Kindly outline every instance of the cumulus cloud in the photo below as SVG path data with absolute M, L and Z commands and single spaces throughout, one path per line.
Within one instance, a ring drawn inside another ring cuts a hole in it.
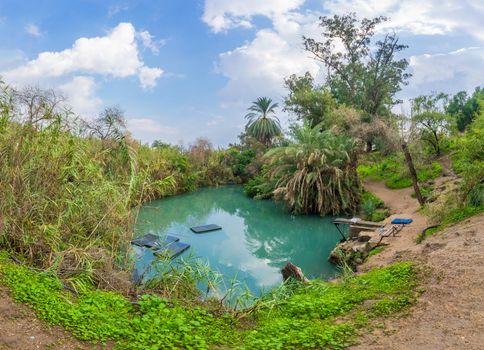
M 267 17 L 270 21 L 268 26 L 257 30 L 253 39 L 238 47 L 220 54 L 216 66 L 217 72 L 229 79 L 222 91 L 222 106 L 234 105 L 245 106 L 256 96 L 267 95 L 277 98 L 284 93 L 283 78 L 291 74 L 302 74 L 307 71 L 322 79 L 324 72 L 319 64 L 310 58 L 309 54 L 302 49 L 302 36 L 320 37 L 319 16 L 355 12 L 361 17 L 389 16 L 392 20 L 381 25 L 377 30 L 403 32 L 414 35 L 451 35 L 455 33 L 465 37 L 484 40 L 484 27 L 481 20 L 484 15 L 484 3 L 470 0 L 429 1 L 409 0 L 403 2 L 399 0 L 329 0 L 321 3 L 321 7 L 312 11 L 300 9 L 304 1 L 270 1 L 264 2 L 233 0 L 229 2 L 212 0 L 206 0 L 203 19 L 215 33 L 241 25 L 244 21 L 250 24 L 253 17 L 259 15 Z M 411 57 L 411 67 L 414 75 L 409 86 L 404 88 L 404 94 L 419 94 L 442 88 L 467 89 L 483 81 L 482 74 L 479 70 L 483 61 L 480 49 L 470 48 L 448 53 L 433 55 L 416 55 Z
M 138 33 L 138 34 L 144 47 L 150 50 L 153 54 L 158 55 L 159 53 L 160 48 L 165 45 L 166 41 L 162 39 L 163 40 L 157 40 L 147 31 L 142 31 Z
M 482 1 L 468 0 L 450 0 L 446 1 L 434 0 L 408 0 L 404 1 L 398 0 L 329 0 L 324 3 L 324 8 L 332 14 L 341 14 L 349 12 L 356 12 L 359 16 L 370 18 L 380 15 L 388 16 L 392 20 L 379 27 L 382 29 L 393 29 L 397 31 L 407 31 L 414 34 L 435 35 L 440 35 L 459 30 L 484 41 L 484 28 L 482 24 L 482 19 L 484 15 L 484 4 Z
M 430 91 L 442 91 L 451 93 L 461 90 L 471 90 L 475 87 L 483 84 L 484 80 L 484 72 L 481 65 L 484 61 L 484 47 L 469 47 L 446 53 L 432 54 L 434 55 L 427 54 L 411 56 L 410 61 L 410 66 L 413 72 L 412 84 L 414 89 Z
M 163 72 L 160 68 L 151 68 L 146 66 L 140 57 L 137 44 L 135 27 L 130 23 L 121 23 L 105 36 L 90 38 L 80 38 L 76 40 L 72 47 L 58 52 L 42 52 L 34 59 L 17 68 L 4 72 L 3 75 L 8 81 L 18 83 L 26 83 L 35 82 L 41 79 L 64 76 L 72 73 L 91 74 L 97 74 L 118 77 L 138 76 L 142 87 L 147 88 L 155 86 L 157 80 Z
M 302 35 L 317 35 L 317 14 L 313 13 L 302 14 L 292 13 L 285 14 L 278 14 L 273 17 L 273 27 L 257 31 L 253 40 L 233 50 L 221 53 L 216 68 L 218 72 L 229 79 L 222 92 L 224 99 L 224 104 L 232 104 L 245 105 L 257 96 L 267 95 L 277 99 L 285 93 L 283 79 L 292 74 L 302 75 L 308 71 L 314 76 L 318 75 L 321 66 L 303 50 L 301 40 Z
M 34 37 L 38 37 L 42 36 L 42 34 L 39 27 L 36 25 L 31 23 L 31 24 L 26 25 L 25 30 L 26 33 Z
M 79 115 L 86 119 L 90 119 L 96 116 L 99 112 L 102 104 L 102 100 L 95 96 L 96 84 L 93 77 L 83 76 L 74 76 L 70 81 L 59 86 L 58 88 L 67 99 L 67 104 Z
M 297 8 L 303 4 L 305 0 L 241 0 L 233 0 L 229 1 L 223 0 L 206 0 L 205 3 L 204 13 L 202 18 L 204 22 L 208 24 L 212 30 L 217 33 L 231 28 L 240 27 L 252 27 L 251 21 L 254 16 L 261 15 L 268 17 L 287 12 Z

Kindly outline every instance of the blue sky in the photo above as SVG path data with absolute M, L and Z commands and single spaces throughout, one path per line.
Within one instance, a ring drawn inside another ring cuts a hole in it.
M 323 80 L 324 70 L 301 49 L 301 35 L 317 37 L 320 33 L 317 25 L 319 16 L 354 11 L 362 17 L 387 16 L 392 19 L 378 30 L 378 34 L 396 30 L 402 41 L 411 47 L 404 54 L 410 60 L 413 77 L 399 96 L 404 99 L 433 91 L 455 92 L 461 90 L 472 91 L 475 86 L 484 84 L 484 2 L 477 0 L 425 0 L 329 0 L 253 0 L 73 1 L 19 1 L 1 0 L 0 5 L 0 74 L 5 81 L 16 86 L 34 85 L 56 89 L 66 97 L 76 112 L 87 119 L 93 118 L 104 106 L 119 105 L 125 112 L 130 130 L 136 138 L 145 142 L 161 139 L 167 142 L 188 144 L 198 137 L 208 137 L 217 146 L 236 141 L 236 136 L 243 130 L 245 110 L 256 97 L 266 95 L 281 101 L 285 93 L 282 80 L 291 73 L 302 74 L 307 71 Z M 288 117 L 280 110 L 279 115 L 286 125 Z M 407 102 L 399 110 L 408 110 Z

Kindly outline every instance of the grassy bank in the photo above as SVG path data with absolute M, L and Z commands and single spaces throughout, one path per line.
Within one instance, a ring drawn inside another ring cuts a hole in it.
M 404 262 L 332 283 L 315 280 L 306 285 L 298 284 L 283 286 L 262 297 L 252 308 L 237 312 L 210 310 L 203 306 L 188 305 L 154 295 L 143 295 L 134 303 L 117 293 L 91 289 L 76 295 L 64 289 L 58 278 L 43 272 L 36 272 L 26 267 L 15 264 L 9 260 L 6 253 L 2 253 L 0 259 L 0 283 L 9 287 L 13 296 L 17 301 L 28 304 L 40 318 L 51 324 L 63 326 L 79 339 L 95 343 L 115 342 L 115 349 L 153 349 L 166 348 L 205 349 L 219 346 L 223 348 L 258 349 L 342 348 L 356 342 L 359 331 L 372 327 L 376 318 L 392 316 L 415 302 L 415 290 L 418 278 L 415 268 L 411 263 Z

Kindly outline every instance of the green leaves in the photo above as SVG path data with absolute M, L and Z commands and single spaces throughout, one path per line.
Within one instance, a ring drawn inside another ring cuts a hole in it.
M 0 255 L 1 282 L 9 286 L 15 299 L 28 304 L 36 311 L 39 317 L 52 324 L 64 326 L 80 339 L 95 342 L 116 341 L 115 349 L 143 350 L 148 349 L 205 349 L 218 348 L 257 349 L 283 349 L 324 348 L 341 349 L 352 344 L 359 328 L 367 324 L 373 316 L 387 316 L 398 312 L 414 302 L 413 290 L 416 285 L 416 274 L 412 263 L 403 262 L 371 271 L 363 275 L 337 283 L 331 283 L 315 280 L 307 284 L 284 285 L 264 296 L 255 304 L 252 315 L 242 319 L 240 326 L 232 313 L 225 312 L 215 315 L 196 305 L 182 305 L 175 300 L 170 300 L 154 295 L 143 295 L 135 305 L 119 294 L 97 290 L 83 292 L 76 298 L 65 290 L 57 278 L 10 263 L 5 256 Z M 373 300 L 372 306 L 365 306 L 365 300 Z
M 331 130 L 321 131 L 320 124 L 313 128 L 306 124 L 302 126 L 293 126 L 292 132 L 293 142 L 287 146 L 275 148 L 267 152 L 265 157 L 268 161 L 267 168 L 267 179 L 276 183 L 274 193 L 277 199 L 283 200 L 294 213 L 317 213 L 321 215 L 334 214 L 345 212 L 354 212 L 358 203 L 359 187 L 359 182 L 350 160 L 350 155 L 353 151 L 354 145 L 353 139 L 334 134 Z
M 252 103 L 252 106 L 247 109 L 251 112 L 246 115 L 246 119 L 248 119 L 248 123 L 246 126 L 246 131 L 248 135 L 255 138 L 265 145 L 270 145 L 273 138 L 282 134 L 281 127 L 278 119 L 275 115 L 275 110 L 278 106 L 278 104 L 272 102 L 272 99 L 265 97 L 261 97 Z

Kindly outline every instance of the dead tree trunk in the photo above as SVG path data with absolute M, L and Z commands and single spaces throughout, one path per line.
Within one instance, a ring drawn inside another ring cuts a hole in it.
M 403 142 L 401 147 L 405 156 L 406 162 L 411 176 L 416 197 L 421 207 L 425 204 L 425 201 L 421 194 L 420 189 L 418 184 L 418 180 L 416 172 L 411 155 L 408 149 L 406 142 Z

